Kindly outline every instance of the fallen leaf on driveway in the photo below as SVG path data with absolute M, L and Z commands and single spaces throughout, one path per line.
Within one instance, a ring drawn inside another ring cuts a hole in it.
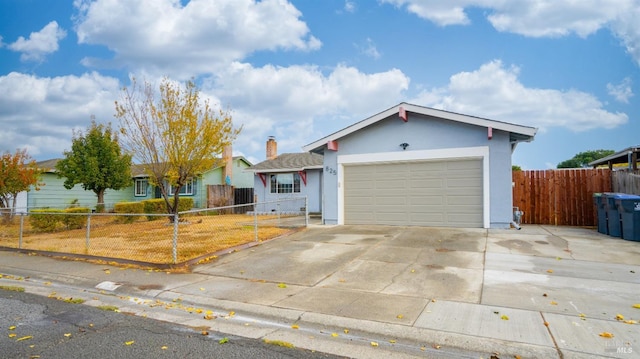
M 624 320 L 624 316 L 620 314 L 617 314 L 615 318 L 615 319 L 619 321 Z
M 283 283 L 279 283 L 278 286 L 280 288 L 287 288 L 287 285 Z
M 293 329 L 299 329 L 299 325 L 295 324 L 290 327 Z
M 22 337 L 16 340 L 17 341 L 21 341 L 28 340 L 33 338 L 33 336 L 26 336 Z
M 128 341 L 124 343 L 125 345 L 130 346 L 134 344 L 136 342 L 134 341 Z
M 603 332 L 598 335 L 605 338 L 612 338 L 615 336 L 611 333 L 607 332 Z
M 372 345 L 370 346 L 377 347 L 378 347 L 379 344 L 376 342 L 372 341 L 370 344 Z
M 553 273 L 553 270 L 552 269 L 548 269 L 547 272 L 548 273 Z
M 551 301 L 550 304 L 552 305 L 556 305 L 559 304 L 555 301 Z
M 339 335 L 339 334 L 334 332 L 334 333 L 331 334 L 332 337 L 338 337 Z
M 640 303 L 638 303 L 631 306 L 634 308 L 639 309 L 640 309 Z
M 502 315 L 501 318 L 503 320 L 509 320 L 509 317 L 506 315 Z

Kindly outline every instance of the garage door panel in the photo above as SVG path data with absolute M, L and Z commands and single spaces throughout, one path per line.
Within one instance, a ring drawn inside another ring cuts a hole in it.
M 437 161 L 425 161 L 356 165 L 344 165 L 344 216 L 346 224 L 377 224 L 468 227 L 483 227 L 482 161 L 477 159 L 469 160 Z
M 426 178 L 424 179 L 411 179 L 409 183 L 412 189 L 429 188 L 439 188 L 443 187 L 444 179 L 438 179 Z

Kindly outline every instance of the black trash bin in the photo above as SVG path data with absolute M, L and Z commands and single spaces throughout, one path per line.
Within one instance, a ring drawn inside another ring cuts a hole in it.
M 621 219 L 621 226 L 622 238 L 626 240 L 640 241 L 640 196 L 634 195 L 617 195 L 615 200 Z
M 610 236 L 617 237 L 621 237 L 621 232 L 620 217 L 618 209 L 616 203 L 616 196 L 623 195 L 620 193 L 607 193 L 609 192 L 603 194 L 605 198 L 605 207 L 607 218 L 607 232 Z
M 597 214 L 597 228 L 598 232 L 604 234 L 608 234 L 607 221 L 607 212 L 605 206 L 606 197 L 601 193 L 594 193 L 593 195 L 594 205 L 596 206 Z

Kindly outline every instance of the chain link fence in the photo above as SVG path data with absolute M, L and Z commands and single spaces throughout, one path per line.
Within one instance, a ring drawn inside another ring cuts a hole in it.
M 64 212 L 52 209 L 17 213 L 11 222 L 4 221 L 0 226 L 0 247 L 94 257 L 105 260 L 123 260 L 152 264 L 173 265 L 210 259 L 216 252 L 235 247 L 278 237 L 308 226 L 308 216 L 306 197 L 298 197 L 269 202 L 192 210 L 179 213 L 175 216 L 167 214 L 83 213 Z

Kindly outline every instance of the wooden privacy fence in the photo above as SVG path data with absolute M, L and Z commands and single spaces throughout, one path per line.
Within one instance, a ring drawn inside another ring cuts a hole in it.
M 513 171 L 512 178 L 514 182 L 513 195 L 514 206 L 524 213 L 521 219 L 522 224 L 540 224 L 582 226 L 597 226 L 597 215 L 593 200 L 593 193 L 612 192 L 611 170 L 607 169 L 563 169 L 561 170 L 541 170 Z
M 207 208 L 211 208 L 253 203 L 254 199 L 254 193 L 253 188 L 234 188 L 233 186 L 225 185 L 207 185 Z M 253 207 L 240 207 L 234 209 L 234 213 L 244 213 L 253 210 Z
M 636 172 L 625 170 L 618 170 L 612 172 L 612 192 L 617 192 L 631 194 L 640 195 L 640 170 L 634 171 Z

